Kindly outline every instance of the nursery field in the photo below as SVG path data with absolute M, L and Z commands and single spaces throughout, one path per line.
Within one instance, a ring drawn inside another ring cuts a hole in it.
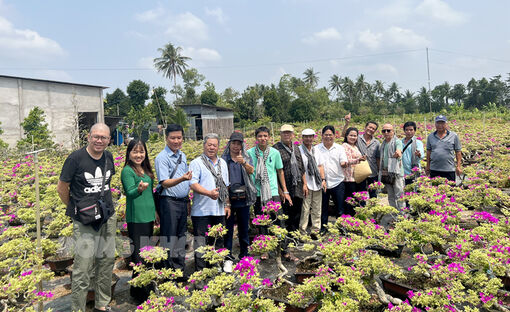
M 462 144 L 464 174 L 455 185 L 440 178 L 432 179 L 422 176 L 412 185 L 407 186 L 405 196 L 408 206 L 401 212 L 387 205 L 383 194 L 369 201 L 363 192 L 348 200 L 356 204 L 356 215 L 332 220 L 328 233 L 317 241 L 288 232 L 274 224 L 268 214 L 280 208 L 277 202 L 268 205 L 263 216 L 253 216 L 255 224 L 270 225 L 270 234 L 253 236 L 250 255 L 238 263 L 229 275 L 218 270 L 227 251 L 210 249 L 206 253 L 213 267 L 193 274 L 187 282 L 177 281 L 181 273 L 153 266 L 166 255 L 160 247 L 146 248 L 142 253 L 148 264 L 133 267 L 141 273 L 133 282 L 137 285 L 153 284 L 155 291 L 150 299 L 137 307 L 127 299 L 113 298 L 116 304 L 129 302 L 118 311 L 134 310 L 147 311 L 438 311 L 510 311 L 510 121 L 500 117 L 460 120 L 450 119 L 449 128 L 458 134 Z M 2 156 L 0 174 L 0 311 L 22 311 L 37 310 L 37 302 L 48 304 L 61 296 L 51 282 L 67 276 L 72 257 L 72 225 L 56 192 L 57 183 L 62 165 L 69 152 L 43 151 L 38 156 L 40 195 L 41 251 L 36 250 L 36 217 L 35 164 L 33 155 L 10 154 Z M 117 262 L 128 256 L 129 244 L 125 239 L 125 201 L 119 176 L 125 160 L 125 147 L 108 147 L 114 156 L 116 171 L 111 184 L 118 219 Z M 291 247 L 302 260 L 297 266 L 279 261 L 280 246 L 285 237 L 291 241 Z M 189 162 L 202 153 L 201 142 L 187 141 L 182 146 Z M 164 138 L 148 143 L 151 162 L 164 147 Z M 425 142 L 427 134 L 433 131 L 433 124 L 418 122 L 417 137 Z M 325 124 L 296 124 L 296 133 L 311 126 L 318 133 Z M 212 227 L 207 235 L 214 237 L 224 234 L 225 228 Z M 254 146 L 254 133 L 245 133 L 247 148 Z M 258 254 L 269 251 L 274 256 L 260 263 Z M 402 124 L 394 124 L 398 138 L 403 138 Z M 334 124 L 337 129 L 337 142 L 342 143 L 339 132 L 344 124 Z M 128 267 L 116 264 L 116 268 L 128 275 Z M 45 287 L 41 292 L 36 286 L 43 280 Z M 223 152 L 227 140 L 222 140 L 219 153 Z M 382 136 L 379 130 L 376 134 L 380 141 Z M 361 131 L 364 125 L 356 124 Z

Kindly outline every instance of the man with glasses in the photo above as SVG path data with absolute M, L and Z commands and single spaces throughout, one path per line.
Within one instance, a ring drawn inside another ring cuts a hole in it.
M 110 187 L 110 182 L 115 170 L 112 154 L 105 150 L 110 140 L 110 129 L 105 123 L 97 123 L 91 127 L 88 137 L 88 145 L 70 154 L 64 162 L 57 188 L 59 196 L 63 203 L 67 205 L 66 215 L 73 219 L 73 238 L 76 243 L 71 288 L 72 311 L 86 311 L 86 299 L 88 291 L 91 286 L 95 288 L 95 306 L 94 311 L 109 311 L 108 305 L 111 299 L 111 283 L 115 254 L 116 217 L 114 211 Z M 78 210 L 95 204 L 102 193 L 107 209 L 100 220 L 86 225 L 82 223 Z M 95 282 L 91 282 L 91 277 L 95 278 Z
M 394 134 L 393 126 L 388 123 L 383 125 L 381 132 L 382 132 L 384 139 L 381 148 L 382 156 L 380 160 L 378 176 L 378 181 L 383 183 L 388 194 L 388 200 L 390 205 L 398 209 L 402 209 L 404 206 L 404 202 L 400 198 L 403 192 L 404 184 L 404 169 L 402 165 L 402 155 L 403 145 L 401 140 L 398 140 Z

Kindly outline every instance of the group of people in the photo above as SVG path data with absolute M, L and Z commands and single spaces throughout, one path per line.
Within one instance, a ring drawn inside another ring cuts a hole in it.
M 203 153 L 188 164 L 185 153 L 181 150 L 185 132 L 180 125 L 172 124 L 165 129 L 166 146 L 155 158 L 155 175 L 150 163 L 146 143 L 135 138 L 128 143 L 121 179 L 126 199 L 126 219 L 129 237 L 133 244 L 132 262 L 141 263 L 140 249 L 150 244 L 155 224 L 160 224 L 160 246 L 168 248 L 168 258 L 163 265 L 168 268 L 184 270 L 185 264 L 187 220 L 190 214 L 193 228 L 195 270 L 200 270 L 208 266 L 198 248 L 213 243 L 207 236 L 208 227 L 218 224 L 225 224 L 228 231 L 224 239 L 216 239 L 217 247 L 226 247 L 230 253 L 223 265 L 224 272 L 231 272 L 235 258 L 232 252 L 234 228 L 236 223 L 240 248 L 239 259 L 249 255 L 249 239 L 250 207 L 253 206 L 255 215 L 261 214 L 262 207 L 271 201 L 281 202 L 283 211 L 288 217 L 286 221 L 276 220 L 289 231 L 297 230 L 315 240 L 327 230 L 330 198 L 334 204 L 334 216 L 354 215 L 355 210 L 344 200 L 355 192 L 365 191 L 372 182 L 383 181 L 387 190 L 390 204 L 401 209 L 404 204 L 401 199 L 404 184 L 412 183 L 416 169 L 425 155 L 422 142 L 415 137 L 416 123 L 411 121 L 404 124 L 405 139 L 397 139 L 392 125 L 387 123 L 382 126 L 383 141 L 379 142 L 374 136 L 378 128 L 377 121 L 368 121 L 362 134 L 355 127 L 349 127 L 350 113 L 342 132 L 343 144 L 335 143 L 335 128 L 329 124 L 321 130 L 322 142 L 314 146 L 317 135 L 313 129 L 302 130 L 302 145 L 296 143 L 293 125 L 283 125 L 280 130 L 280 141 L 271 147 L 270 129 L 260 126 L 255 132 L 256 145 L 247 151 L 243 133 L 233 132 L 222 155 L 218 155 L 220 139 L 216 133 L 206 134 L 203 140 Z M 92 277 L 95 281 L 95 311 L 106 311 L 111 297 L 110 285 L 115 255 L 116 218 L 111 197 L 110 182 L 115 170 L 112 154 L 105 150 L 110 140 L 110 130 L 106 124 L 98 123 L 91 127 L 88 137 L 88 145 L 70 154 L 64 163 L 57 188 L 60 198 L 67 206 L 66 214 L 73 219 L 73 232 L 76 248 L 72 277 L 72 311 L 85 311 L 86 297 Z M 435 118 L 436 131 L 430 134 L 427 140 L 427 160 L 426 171 L 431 177 L 440 176 L 453 180 L 462 172 L 459 136 L 448 129 L 446 117 L 441 115 Z M 355 166 L 366 161 L 372 172 L 361 184 L 355 181 Z M 131 287 L 131 295 L 140 300 L 148 297 L 147 289 Z M 86 213 L 98 208 L 103 209 L 97 222 L 88 223 Z M 298 261 L 283 242 L 281 257 L 285 260 Z M 156 184 L 162 189 L 157 204 L 154 200 L 153 190 Z M 260 226 L 257 230 L 262 234 L 267 233 L 267 227 Z M 261 260 L 267 259 L 269 254 L 261 254 Z M 188 195 L 193 191 L 192 206 Z M 370 196 L 376 196 L 375 192 L 370 191 Z

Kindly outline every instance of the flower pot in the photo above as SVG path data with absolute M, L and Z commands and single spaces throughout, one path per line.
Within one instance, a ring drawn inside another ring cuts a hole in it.
M 412 287 L 402 283 L 396 281 L 387 276 L 381 276 L 380 278 L 382 282 L 382 285 L 385 291 L 389 294 L 395 297 L 397 297 L 403 300 L 407 299 L 408 297 L 408 292 L 410 291 L 417 292 L 418 290 Z
M 503 288 L 508 291 L 510 291 L 510 276 L 509 278 L 506 274 L 505 276 L 498 276 L 499 280 L 500 278 L 503 284 Z
M 306 279 L 314 276 L 317 272 L 319 263 L 313 259 L 310 259 L 306 261 L 299 261 L 296 267 L 295 273 L 294 273 L 297 283 L 303 283 Z
M 275 288 L 264 289 L 260 291 L 260 296 L 264 298 L 273 300 L 276 304 L 283 303 L 285 306 L 285 312 L 311 312 L 318 311 L 319 304 L 315 302 L 311 302 L 304 307 L 299 307 L 291 305 L 286 299 L 291 287 L 290 285 L 285 283 Z
M 69 266 L 73 264 L 74 260 L 74 257 L 58 257 L 54 256 L 56 257 L 49 257 L 45 259 L 45 260 L 49 267 L 52 272 L 58 273 L 65 272 Z

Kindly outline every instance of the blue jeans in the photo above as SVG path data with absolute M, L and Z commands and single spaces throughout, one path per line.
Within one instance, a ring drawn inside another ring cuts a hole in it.
M 163 247 L 168 248 L 168 258 L 165 262 L 166 268 L 180 269 L 184 271 L 185 263 L 185 251 L 187 222 L 187 209 L 188 201 L 178 201 L 166 196 L 163 196 L 161 201 L 160 222 L 160 245 Z
M 341 216 L 344 212 L 344 202 L 345 186 L 344 181 L 338 185 L 330 189 L 323 193 L 322 202 L 321 225 L 321 231 L 326 229 L 323 227 L 328 223 L 329 211 L 329 200 L 331 196 L 335 206 L 335 210 L 336 216 Z
M 230 217 L 226 220 L 227 232 L 225 239 L 225 246 L 230 252 L 230 257 L 233 257 L 232 253 L 233 237 L 234 226 L 237 220 L 238 230 L 238 234 L 240 246 L 239 260 L 248 255 L 249 237 L 250 208 L 249 206 L 242 206 L 240 207 L 232 207 Z

